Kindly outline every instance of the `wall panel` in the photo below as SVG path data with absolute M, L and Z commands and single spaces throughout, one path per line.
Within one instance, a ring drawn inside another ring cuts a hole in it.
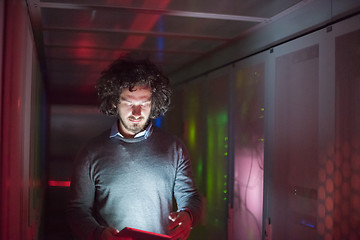
M 204 129 L 206 144 L 197 142 L 192 150 L 193 155 L 203 159 L 204 170 L 194 174 L 204 174 L 206 178 L 196 177 L 202 180 L 200 187 L 205 196 L 206 204 L 202 235 L 194 235 L 195 239 L 200 236 L 206 239 L 295 239 L 359 239 L 360 215 L 360 183 L 359 132 L 360 120 L 358 108 L 360 92 L 359 52 L 360 40 L 359 24 L 360 16 L 358 15 L 328 27 L 285 43 L 235 63 L 235 68 L 228 66 L 209 74 L 204 75 L 202 80 L 196 84 L 192 82 L 182 85 L 182 107 L 182 112 L 178 114 L 188 126 L 195 119 L 197 129 Z M 234 172 L 233 193 L 227 203 L 220 201 L 220 176 L 225 173 L 230 175 Z M 186 127 L 185 137 L 187 144 L 191 146 L 191 137 L 190 128 Z M 204 113 L 206 125 L 206 129 L 199 127 L 202 121 L 199 112 Z M 232 84 L 230 89 L 223 88 L 225 81 L 230 78 Z M 225 150 L 229 146 L 227 160 L 222 154 Z M 228 223 L 228 232 L 224 234 L 224 227 Z M 226 166 L 231 168 L 225 172 Z
M 1 138 L 0 142 L 1 146 L 1 226 L 0 239 L 39 239 L 40 230 L 44 187 L 43 156 L 37 151 L 44 151 L 44 144 L 43 135 L 46 125 L 42 125 L 45 118 L 43 114 L 44 100 L 40 97 L 43 93 L 42 82 L 35 47 L 27 13 L 25 1 L 16 0 L 12 1 L 0 1 L 4 17 L 1 22 L 1 27 L 4 34 L 2 40 L 2 48 L 1 87 Z
M 359 15 L 342 22 L 282 45 L 274 49 L 271 61 L 274 67 L 269 69 L 274 79 L 273 84 L 274 89 L 270 89 L 274 108 L 273 119 L 267 119 L 274 124 L 268 126 L 268 137 L 270 141 L 269 152 L 264 157 L 270 161 L 265 169 L 270 176 L 266 178 L 267 192 L 265 217 L 271 217 L 272 233 L 272 239 L 359 239 L 358 232 L 360 220 L 358 187 L 359 183 L 358 152 L 358 127 L 360 123 L 356 106 L 359 101 L 359 64 L 360 56 L 358 52 L 360 35 L 358 29 Z

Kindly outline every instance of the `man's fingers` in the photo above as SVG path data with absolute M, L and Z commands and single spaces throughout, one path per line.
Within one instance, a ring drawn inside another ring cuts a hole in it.
M 114 228 L 111 228 L 112 232 L 113 235 L 117 235 L 119 232 L 120 231 Z
M 172 222 L 171 224 L 170 222 L 168 229 L 169 227 L 169 231 L 170 230 L 174 228 L 180 224 L 181 223 L 181 219 L 179 217 L 179 213 L 177 212 L 172 212 L 171 214 L 170 212 L 169 218 Z
M 171 212 L 169 216 L 169 219 L 172 221 L 174 221 L 178 218 L 179 214 L 178 212 Z
M 170 223 L 169 227 L 167 228 L 170 230 L 171 230 L 180 225 L 181 225 L 181 222 L 177 219 L 178 220 L 174 220 L 174 222 Z
M 101 235 L 100 239 L 103 240 L 110 240 L 117 239 L 116 236 L 119 232 L 120 231 L 112 227 L 106 227 L 108 228 L 104 229 Z
M 171 238 L 171 239 L 176 240 L 178 239 L 183 240 L 187 239 L 187 237 L 188 237 L 190 233 L 190 229 L 188 228 L 182 227 L 180 226 L 177 228 L 170 234 Z
M 169 215 L 169 219 L 172 221 L 169 225 L 169 230 L 171 230 L 171 231 L 170 235 L 172 240 L 186 240 L 190 233 L 191 229 L 192 222 L 190 216 L 187 212 L 181 212 L 174 212 Z

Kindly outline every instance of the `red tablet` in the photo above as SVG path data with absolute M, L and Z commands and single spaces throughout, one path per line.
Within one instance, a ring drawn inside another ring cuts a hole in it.
M 133 228 L 126 227 L 120 231 L 117 235 L 119 237 L 129 237 L 133 239 L 134 240 L 167 240 L 171 239 L 171 237 L 166 235 L 155 233 Z

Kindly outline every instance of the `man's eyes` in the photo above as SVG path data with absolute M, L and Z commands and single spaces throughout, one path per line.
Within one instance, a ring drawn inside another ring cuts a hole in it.
M 142 104 L 136 104 L 128 102 L 122 102 L 123 104 L 129 107 L 137 106 L 146 107 L 150 106 L 150 102 L 140 103 Z
M 145 103 L 142 103 L 139 105 L 143 106 L 147 106 L 151 103 L 147 102 L 143 102 Z

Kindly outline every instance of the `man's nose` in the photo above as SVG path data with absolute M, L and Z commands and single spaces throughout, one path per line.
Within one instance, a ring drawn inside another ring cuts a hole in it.
M 134 105 L 132 108 L 132 115 L 135 116 L 140 116 L 141 114 L 141 106 L 139 105 Z

